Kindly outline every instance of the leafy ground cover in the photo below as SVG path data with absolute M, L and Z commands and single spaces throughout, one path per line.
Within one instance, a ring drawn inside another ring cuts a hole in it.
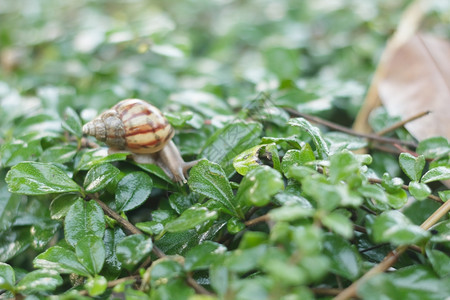
M 450 146 L 447 138 L 435 137 L 417 142 L 400 126 L 383 137 L 376 135 L 354 135 L 351 130 L 342 131 L 340 127 L 352 125 L 386 41 L 395 29 L 407 1 L 156 1 L 152 4 L 135 1 L 89 1 L 23 0 L 0 5 L 0 298 L 44 299 L 50 297 L 65 299 L 99 298 L 161 299 L 343 299 L 356 295 L 364 299 L 444 299 L 450 294 L 449 189 L 441 182 L 450 179 Z M 122 153 L 108 155 L 105 146 L 82 135 L 81 126 L 125 97 L 146 99 L 162 109 L 177 132 L 174 139 L 185 159 L 200 159 L 185 185 L 174 184 L 158 166 L 133 163 Z M 372 113 L 369 121 L 375 132 L 396 123 L 403 116 L 389 116 L 381 107 Z M 446 4 L 435 1 L 426 26 L 440 33 Z

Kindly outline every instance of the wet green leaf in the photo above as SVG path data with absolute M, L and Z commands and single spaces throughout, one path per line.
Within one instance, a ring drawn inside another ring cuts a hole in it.
M 414 244 L 423 241 L 429 237 L 429 233 L 418 226 L 411 223 L 409 219 L 404 216 L 400 211 L 385 211 L 379 216 L 375 218 L 375 222 L 371 225 L 373 240 L 378 243 L 383 242 L 389 242 L 395 245 L 399 245 Z
M 89 294 L 89 295 L 94 297 L 100 295 L 104 293 L 107 287 L 108 282 L 105 277 L 97 275 L 94 277 L 90 277 L 85 284 L 85 286 Z
M 281 164 L 281 168 L 284 174 L 286 175 L 289 170 L 291 166 L 297 164 L 302 166 L 307 165 L 307 163 L 311 162 L 315 160 L 315 157 L 310 145 L 309 144 L 305 144 L 302 148 L 301 150 L 296 149 L 292 149 L 288 150 L 284 156 Z M 312 166 L 311 164 L 311 168 L 315 168 Z
M 431 193 L 431 189 L 424 183 L 420 183 L 416 181 L 411 181 L 409 184 L 409 190 L 410 194 L 418 200 L 423 200 L 427 198 Z
M 63 280 L 57 271 L 53 270 L 47 270 L 37 270 L 27 274 L 21 280 L 18 284 L 16 288 L 20 293 L 27 294 L 34 294 L 37 292 L 52 291 L 57 287 L 63 284 Z
M 247 173 L 241 183 L 236 196 L 236 200 L 241 206 L 248 205 L 264 206 L 270 201 L 271 197 L 283 189 L 284 189 L 284 182 L 280 173 L 274 169 L 267 166 L 261 166 L 261 167 L 254 169 Z
M 121 264 L 117 258 L 116 249 L 118 243 L 126 236 L 122 229 L 116 227 L 112 229 L 106 229 L 103 240 L 105 249 L 105 260 L 104 265 L 102 271 L 102 275 L 106 277 L 109 280 L 115 279 L 120 274 L 121 268 Z
M 2 167 L 10 167 L 15 165 L 23 161 L 34 161 L 38 159 L 42 151 L 41 140 L 33 140 L 28 142 L 20 140 L 16 140 L 11 142 L 5 143 L 1 146 L 0 151 L 0 161 Z
M 358 289 L 358 295 L 367 300 L 384 299 L 409 299 L 434 300 L 445 299 L 450 293 L 450 289 L 447 281 L 441 280 L 430 270 L 423 266 L 412 266 L 390 273 L 384 273 L 373 277 L 363 283 Z
M 96 165 L 110 162 L 119 161 L 124 161 L 130 153 L 116 153 L 108 155 L 107 151 L 103 148 L 98 148 L 100 149 L 95 149 L 87 151 L 83 154 L 81 158 L 77 163 L 75 167 L 76 170 L 88 170 Z
M 0 183 L 0 232 L 6 231 L 12 224 L 17 214 L 22 198 L 22 196 L 15 194 L 10 194 L 7 189 L 7 185 L 3 183 Z
M 26 162 L 22 162 L 13 167 L 7 174 L 6 179 L 10 192 L 14 193 L 32 195 L 42 195 L 52 193 L 75 192 L 79 192 L 81 191 L 80 187 L 63 172 L 60 168 L 48 163 Z
M 355 247 L 346 240 L 343 239 L 337 235 L 333 234 L 325 234 L 324 239 L 324 253 L 329 257 L 331 261 L 330 266 L 332 272 L 338 275 L 350 280 L 354 280 L 358 278 L 361 272 L 361 266 L 362 259 L 359 253 Z
M 179 232 L 194 228 L 199 225 L 207 221 L 217 219 L 218 215 L 216 211 L 211 211 L 204 207 L 197 205 L 191 207 L 183 212 L 181 216 L 169 222 L 165 225 L 165 229 L 170 232 Z
M 102 268 L 105 260 L 105 248 L 102 240 L 100 237 L 92 235 L 88 235 L 83 239 L 76 244 L 75 249 L 78 260 L 88 269 L 91 274 L 98 274 Z
M 5 263 L 1 262 L 0 263 L 0 289 L 3 289 L 11 291 L 13 290 L 15 283 L 15 273 L 13 268 L 9 265 Z
M 77 257 L 73 251 L 64 248 L 59 246 L 53 246 L 37 256 L 33 261 L 34 267 L 39 268 L 54 270 L 60 273 L 66 273 L 68 274 L 73 273 L 78 274 L 82 276 L 89 276 L 89 271 L 78 261 Z
M 235 122 L 227 125 L 221 129 L 216 131 L 206 142 L 201 154 L 201 156 L 211 161 L 219 164 L 223 169 L 226 175 L 229 176 L 234 172 L 233 163 L 233 159 L 242 152 L 258 143 L 260 134 L 262 130 L 261 124 L 257 123 Z
M 425 166 L 425 157 L 422 155 L 415 157 L 408 153 L 401 153 L 399 157 L 399 160 L 400 166 L 405 174 L 413 181 L 418 181 L 420 178 L 422 174 L 423 169 Z
M 105 164 L 100 164 L 95 166 L 87 172 L 84 182 L 84 187 L 87 193 L 94 193 L 99 191 L 105 188 L 109 182 L 111 182 L 120 172 L 120 170 L 108 163 L 103 163 Z
M 72 134 L 79 138 L 81 138 L 83 134 L 81 121 L 78 115 L 74 110 L 73 108 L 69 107 L 67 107 L 64 113 L 64 116 L 62 124 L 63 129 L 67 130 L 68 131 Z
M 70 162 L 76 154 L 77 150 L 76 146 L 70 145 L 60 145 L 56 146 L 45 149 L 40 157 L 40 161 L 42 162 L 53 163 L 57 163 L 62 164 Z
M 127 270 L 131 270 L 135 268 L 137 264 L 147 256 L 149 255 L 152 249 L 153 245 L 151 238 L 147 238 L 143 235 L 131 235 L 124 238 L 117 243 L 116 250 L 116 254 L 119 261 Z
M 441 157 L 450 153 L 450 146 L 449 142 L 446 138 L 442 137 L 433 137 L 426 139 L 419 142 L 417 149 L 416 148 L 417 153 L 424 155 L 427 158 L 435 159 L 436 158 Z
M 305 130 L 312 139 L 316 148 L 318 155 L 319 159 L 323 159 L 327 158 L 329 150 L 327 145 L 321 134 L 319 129 L 316 127 L 311 125 L 308 121 L 303 118 L 294 118 L 296 119 L 291 119 L 288 124 L 292 126 L 300 127 L 301 129 Z
M 201 244 L 193 248 L 186 253 L 185 260 L 185 266 L 186 270 L 190 271 L 206 269 L 212 264 L 222 257 L 225 253 L 227 249 L 221 244 L 210 241 L 206 241 Z
M 446 167 L 442 166 L 441 167 L 437 167 L 429 170 L 429 171 L 425 173 L 421 179 L 421 182 L 426 183 L 437 181 L 441 181 L 450 179 L 450 167 Z
M 150 195 L 153 185 L 153 181 L 146 173 L 142 172 L 133 172 L 128 174 L 120 180 L 117 186 L 116 194 L 115 198 L 116 206 L 117 211 L 121 212 L 131 210 L 139 206 L 145 202 Z
M 322 223 L 331 230 L 336 233 L 346 238 L 347 239 L 351 238 L 353 235 L 353 225 L 352 223 L 347 217 L 340 213 L 336 212 L 332 212 L 321 219 Z
M 191 169 L 188 184 L 191 189 L 195 192 L 210 198 L 220 203 L 227 212 L 239 217 L 241 214 L 238 210 L 235 203 L 233 201 L 233 193 L 229 182 L 222 168 L 217 164 L 206 160 L 202 160 L 195 166 Z
M 53 200 L 50 205 L 50 212 L 52 219 L 60 219 L 64 218 L 67 214 L 72 205 L 78 200 L 81 199 L 78 194 L 73 194 L 67 193 L 69 194 L 63 194 L 59 195 L 54 199 Z
M 68 243 L 74 247 L 88 235 L 93 235 L 102 238 L 105 231 L 105 225 L 104 214 L 101 208 L 94 200 L 84 201 L 82 199 L 78 199 L 71 207 L 68 212 L 65 219 L 65 226 L 64 228 L 65 238 Z

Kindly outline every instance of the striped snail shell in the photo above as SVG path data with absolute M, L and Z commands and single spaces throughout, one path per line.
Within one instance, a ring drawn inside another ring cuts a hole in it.
M 161 150 L 172 138 L 174 134 L 174 130 L 158 108 L 142 100 L 136 99 L 127 99 L 118 103 L 114 106 L 83 126 L 83 133 L 94 137 L 98 140 L 103 142 L 111 148 L 119 150 L 128 150 L 134 153 L 144 154 L 155 153 Z
M 136 99 L 127 99 L 118 103 L 114 106 L 83 126 L 83 133 L 94 137 L 98 140 L 103 142 L 109 146 L 109 153 L 120 152 L 120 150 L 126 150 L 131 152 L 131 157 L 136 163 L 151 164 L 157 164 L 174 182 L 181 183 L 186 183 L 188 175 L 188 170 L 198 162 L 198 160 L 187 162 L 184 161 L 177 147 L 171 139 L 174 135 L 174 130 L 158 108 L 142 100 Z

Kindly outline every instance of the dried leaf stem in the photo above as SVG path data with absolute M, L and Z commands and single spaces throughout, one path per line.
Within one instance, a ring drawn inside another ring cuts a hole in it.
M 377 132 L 376 134 L 380 136 L 382 136 L 399 128 L 410 122 L 420 118 L 429 114 L 432 111 L 425 111 L 414 115 L 404 120 L 399 121 L 384 129 Z
M 290 108 L 285 108 L 286 111 L 293 116 L 302 117 L 306 119 L 315 123 L 323 125 L 332 129 L 346 133 L 355 136 L 382 143 L 395 144 L 399 144 L 416 148 L 417 147 L 417 143 L 409 141 L 405 141 L 393 138 L 384 137 L 374 134 L 361 133 L 351 129 L 329 121 L 323 119 L 318 117 L 302 113 Z
M 384 272 L 388 269 L 393 266 L 400 256 L 400 255 L 404 253 L 408 247 L 406 244 L 405 246 L 401 246 L 390 252 L 381 262 L 366 273 L 363 276 L 341 292 L 334 300 L 343 300 L 351 298 L 356 296 L 358 286 L 365 281 L 374 276 L 380 273 Z M 433 226 L 437 221 L 447 214 L 450 210 L 450 201 L 447 201 L 432 214 L 427 220 L 422 223 L 421 228 L 427 230 Z

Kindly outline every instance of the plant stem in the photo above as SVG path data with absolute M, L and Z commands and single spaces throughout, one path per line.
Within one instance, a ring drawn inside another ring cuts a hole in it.
M 394 265 L 398 258 L 405 252 L 408 247 L 407 245 L 397 247 L 394 251 L 393 249 L 379 264 L 375 266 L 365 274 L 359 279 L 352 284 L 341 292 L 334 300 L 344 300 L 356 296 L 358 286 L 363 282 L 368 279 L 376 275 L 385 271 L 389 268 Z M 447 214 L 450 210 L 450 201 L 446 201 L 443 205 L 438 208 L 427 220 L 422 223 L 421 228 L 427 230 L 431 227 L 441 218 Z
M 285 108 L 285 110 L 293 116 L 302 117 L 310 121 L 323 125 L 332 129 L 346 133 L 355 136 L 383 143 L 395 144 L 399 144 L 416 148 L 417 144 L 414 142 L 408 141 L 404 141 L 397 139 L 392 138 L 382 137 L 376 134 L 370 134 L 360 133 L 355 131 L 351 129 L 329 121 L 317 117 L 302 113 L 290 108 Z
M 431 113 L 430 111 L 425 111 L 414 115 L 404 120 L 397 122 L 386 128 L 381 130 L 376 133 L 377 135 L 382 136 L 403 126 L 408 123 Z

